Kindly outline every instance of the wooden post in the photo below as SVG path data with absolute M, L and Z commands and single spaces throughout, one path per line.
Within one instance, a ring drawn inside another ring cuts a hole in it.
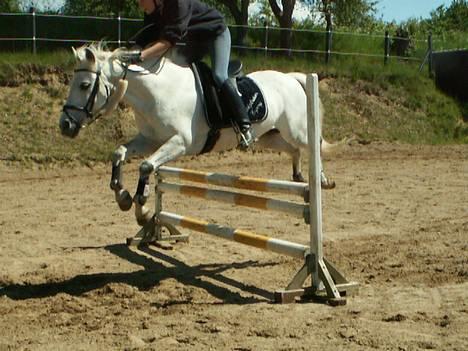
M 331 57 L 332 39 L 332 25 L 331 25 L 327 27 L 326 38 L 326 48 L 325 61 L 327 65 L 330 61 Z
M 432 33 L 430 32 L 428 36 L 428 65 L 429 77 L 433 77 L 433 63 L 432 58 L 433 48 Z
M 35 56 L 37 52 L 36 41 L 36 15 L 35 8 L 33 7 L 30 8 L 30 12 L 32 15 L 32 25 L 33 31 L 32 35 L 33 53 Z
M 308 123 L 312 125 L 308 127 L 308 142 L 310 151 L 309 156 L 309 182 L 310 200 L 309 204 L 310 208 L 310 249 L 314 257 L 311 263 L 312 281 L 313 291 L 319 291 L 321 280 L 319 276 L 319 271 L 318 262 L 323 259 L 322 244 L 322 222 L 321 199 L 320 166 L 320 119 L 314 117 L 319 115 L 319 103 L 318 96 L 315 92 L 318 88 L 318 78 L 316 74 L 307 75 L 307 91 L 312 93 L 312 97 L 308 98 Z
M 385 30 L 384 48 L 384 64 L 387 65 L 389 60 L 390 50 L 390 41 L 388 29 L 386 32 Z
M 121 15 L 120 11 L 119 11 L 117 19 L 118 21 L 118 46 L 120 49 L 121 45 L 121 31 L 122 33 L 121 28 Z

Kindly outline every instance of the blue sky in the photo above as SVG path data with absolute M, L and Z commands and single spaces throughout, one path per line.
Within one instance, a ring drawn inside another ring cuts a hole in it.
M 431 11 L 442 5 L 449 6 L 452 0 L 380 0 L 377 6 L 378 10 L 378 18 L 382 16 L 385 21 L 389 22 L 393 20 L 400 22 L 413 17 L 418 18 L 428 18 Z

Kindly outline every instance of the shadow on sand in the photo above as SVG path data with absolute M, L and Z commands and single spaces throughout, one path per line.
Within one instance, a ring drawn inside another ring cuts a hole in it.
M 190 266 L 181 261 L 167 255 L 150 247 L 140 247 L 139 251 L 146 253 L 144 254 L 132 250 L 125 244 L 116 244 L 103 247 L 82 247 L 78 249 L 104 249 L 117 256 L 143 268 L 142 270 L 126 273 L 102 273 L 83 275 L 79 275 L 64 281 L 31 285 L 14 284 L 0 287 L 0 296 L 6 296 L 15 300 L 20 300 L 49 297 L 61 293 L 77 296 L 101 288 L 110 283 L 121 283 L 133 286 L 141 290 L 148 290 L 156 286 L 162 281 L 170 278 L 175 279 L 182 284 L 203 289 L 213 296 L 228 304 L 248 304 L 271 301 L 274 295 L 270 292 L 250 285 L 247 285 L 222 275 L 224 271 L 231 269 L 242 269 L 254 266 L 258 267 L 273 266 L 277 263 L 260 263 L 251 260 L 237 263 L 201 265 Z M 227 285 L 253 295 L 249 297 L 245 297 L 221 285 Z M 168 265 L 165 265 L 157 260 L 162 261 Z M 209 278 L 209 282 L 202 278 Z M 219 286 L 214 282 L 220 282 Z

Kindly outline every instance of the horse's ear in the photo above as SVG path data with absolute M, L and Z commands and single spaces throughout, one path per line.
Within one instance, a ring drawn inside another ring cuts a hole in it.
M 79 56 L 77 50 L 73 47 L 71 48 L 74 56 L 76 60 L 79 60 Z
M 85 48 L 85 54 L 86 58 L 89 62 L 94 63 L 96 62 L 96 58 L 94 52 L 89 48 Z

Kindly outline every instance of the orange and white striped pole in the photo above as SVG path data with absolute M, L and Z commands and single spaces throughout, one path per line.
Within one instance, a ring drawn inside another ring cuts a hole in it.
M 252 232 L 219 225 L 205 221 L 164 211 L 159 212 L 159 219 L 162 224 L 168 224 L 212 235 L 217 237 L 251 246 L 297 258 L 304 259 L 309 251 L 309 247 L 304 245 L 299 244 L 258 234 Z
M 308 215 L 308 205 L 296 203 L 288 201 L 269 198 L 229 191 L 212 189 L 187 185 L 160 182 L 157 190 L 163 193 L 168 192 L 178 193 L 183 195 L 197 197 L 247 207 L 265 210 L 269 210 L 288 214 L 300 218 L 306 218 Z
M 236 176 L 219 173 L 203 172 L 171 167 L 163 166 L 158 169 L 158 174 L 162 177 L 170 177 L 182 180 L 201 183 L 249 190 L 263 192 L 268 192 L 281 193 L 300 196 L 304 198 L 308 191 L 308 184 L 295 182 L 270 179 L 265 179 L 252 177 Z

